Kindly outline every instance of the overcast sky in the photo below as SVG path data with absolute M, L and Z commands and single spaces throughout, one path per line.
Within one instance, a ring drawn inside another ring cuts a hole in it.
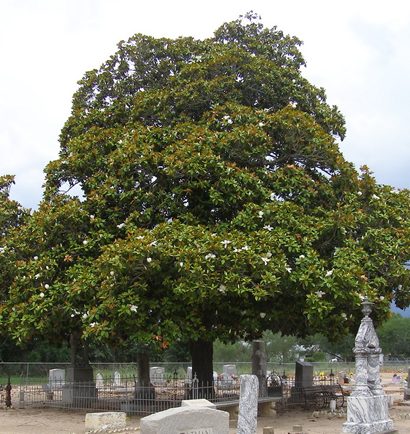
M 271 27 L 275 25 L 286 33 L 299 37 L 304 43 L 302 51 L 308 65 L 303 74 L 314 84 L 326 88 L 329 103 L 338 105 L 346 119 L 347 137 L 340 145 L 345 157 L 358 167 L 366 163 L 374 172 L 378 182 L 401 188 L 410 188 L 409 164 L 410 160 L 410 82 L 410 2 L 399 0 L 389 2 L 361 0 L 330 1 L 326 0 L 294 0 L 290 1 L 268 0 L 147 1 L 131 0 L 0 0 L 0 147 L 0 174 L 16 174 L 16 182 L 11 196 L 27 207 L 36 207 L 41 198 L 44 166 L 59 155 L 58 134 L 70 112 L 72 95 L 85 71 L 99 67 L 116 49 L 116 43 L 136 33 L 149 34 L 158 37 L 192 36 L 202 38 L 210 36 L 223 22 L 232 20 L 252 9 L 260 14 L 265 25 Z

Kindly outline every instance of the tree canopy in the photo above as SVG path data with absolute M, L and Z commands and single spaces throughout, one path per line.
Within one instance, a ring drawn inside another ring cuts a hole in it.
M 60 135 L 60 157 L 48 165 L 44 201 L 12 244 L 22 257 L 8 300 L 10 329 L 16 338 L 27 339 L 34 333 L 59 334 L 78 329 L 86 339 L 114 340 L 131 339 L 163 345 L 178 339 L 206 342 L 259 338 L 264 330 L 300 335 L 321 331 L 331 336 L 349 332 L 360 318 L 360 298 L 367 296 L 376 303 L 376 318 L 385 318 L 393 297 L 399 307 L 409 304 L 409 271 L 402 266 L 409 256 L 409 191 L 378 185 L 367 167 L 358 173 L 339 151 L 338 140 L 345 136 L 344 118 L 336 107 L 327 105 L 325 91 L 309 83 L 302 75 L 303 60 L 298 39 L 265 27 L 251 14 L 221 26 L 212 38 L 198 41 L 192 38 L 158 39 L 138 34 L 118 44 L 118 51 L 98 69 L 86 72 L 73 99 L 72 112 Z M 80 185 L 84 197 L 73 198 L 63 191 Z

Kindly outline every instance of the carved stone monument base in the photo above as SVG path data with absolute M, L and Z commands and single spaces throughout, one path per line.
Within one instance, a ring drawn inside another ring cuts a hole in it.
M 389 396 L 382 395 L 380 396 L 352 396 L 347 398 L 347 422 L 343 424 L 343 433 L 366 434 L 394 432 L 393 421 L 389 418 L 388 407 Z

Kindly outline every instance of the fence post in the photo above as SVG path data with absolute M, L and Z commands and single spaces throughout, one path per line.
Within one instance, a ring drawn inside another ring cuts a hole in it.
M 199 395 L 198 391 L 199 385 L 199 381 L 197 377 L 196 372 L 192 381 L 192 395 L 193 399 L 198 399 L 198 395 Z

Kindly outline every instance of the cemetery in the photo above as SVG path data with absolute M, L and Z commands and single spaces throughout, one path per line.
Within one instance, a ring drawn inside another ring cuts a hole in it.
M 28 407 L 51 408 L 86 411 L 85 426 L 86 432 L 117 430 L 127 430 L 127 415 L 140 416 L 138 429 L 143 434 L 170 434 L 174 433 L 229 434 L 232 424 L 237 424 L 237 434 L 257 434 L 258 418 L 264 417 L 273 419 L 272 426 L 262 428 L 265 434 L 273 431 L 281 415 L 297 408 L 313 412 L 311 417 L 318 418 L 322 414 L 331 419 L 335 417 L 345 419 L 342 428 L 344 433 L 369 434 L 398 432 L 389 414 L 397 397 L 387 395 L 382 384 L 381 367 L 382 353 L 370 314 L 372 310 L 372 303 L 365 299 L 363 303 L 363 318 L 356 336 L 354 352 L 356 360 L 354 378 L 347 384 L 345 372 L 335 376 L 332 369 L 328 375 L 315 376 L 312 363 L 296 361 L 294 378 L 284 374 L 280 377 L 280 393 L 269 397 L 269 391 L 272 374 L 267 375 L 267 364 L 262 341 L 255 341 L 253 346 L 254 354 L 252 366 L 253 374 L 238 375 L 236 365 L 226 364 L 220 380 L 217 372 L 212 386 L 212 394 L 203 399 L 205 392 L 209 394 L 209 387 L 200 386 L 196 375 L 192 376 L 192 369 L 187 370 L 185 378 L 180 379 L 175 375 L 171 380 L 166 378 L 164 367 L 154 366 L 150 369 L 151 387 L 146 391 L 128 378 L 121 378 L 120 371 L 115 371 L 109 381 L 98 372 L 92 384 L 79 382 L 67 383 L 64 369 L 53 369 L 49 371 L 49 382 L 40 386 L 20 386 L 18 393 L 18 402 L 12 399 L 7 408 L 15 407 L 21 410 Z M 399 403 L 406 404 L 409 396 L 408 385 L 403 383 L 403 396 Z M 397 374 L 392 374 L 391 385 L 400 384 Z M 294 432 L 302 433 L 302 426 L 293 425 Z M 218 387 L 219 380 L 224 387 Z

